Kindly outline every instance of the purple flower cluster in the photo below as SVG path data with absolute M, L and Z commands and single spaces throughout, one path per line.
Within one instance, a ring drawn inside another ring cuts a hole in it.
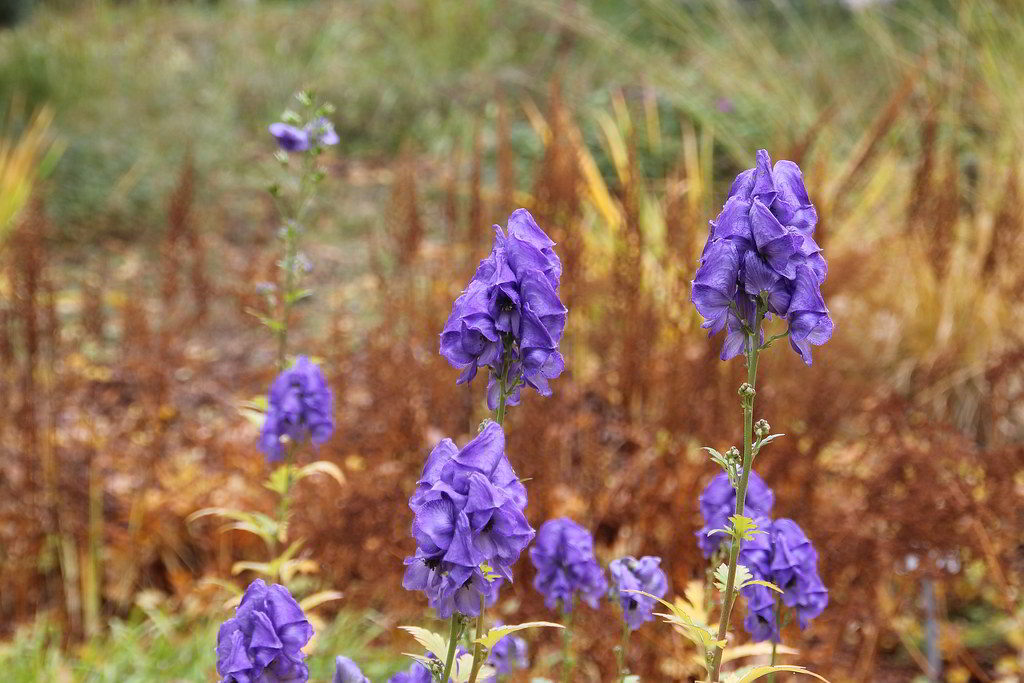
M 299 356 L 292 367 L 281 372 L 270 386 L 268 408 L 262 428 L 260 440 L 261 449 L 272 463 L 285 457 L 287 443 L 299 443 L 308 437 L 315 445 L 321 445 L 329 439 L 334 428 L 331 392 L 320 369 L 305 356 Z
M 505 437 L 501 425 L 489 421 L 479 435 L 460 451 L 450 439 L 443 439 L 431 452 L 409 504 L 415 515 L 411 532 L 417 543 L 416 554 L 404 560 L 407 567 L 403 582 L 405 589 L 424 591 L 440 618 L 448 618 L 454 610 L 468 616 L 479 614 L 481 599 L 487 607 L 496 601 L 501 582 L 512 579 L 511 567 L 535 535 L 524 514 L 527 498 L 526 489 L 519 481 L 505 453 Z M 487 577 L 481 567 L 488 564 L 497 577 Z
M 739 174 L 734 181 L 722 211 L 710 225 L 710 230 L 692 286 L 691 298 L 711 335 L 728 330 L 721 356 L 724 361 L 743 352 L 747 330 L 758 330 L 762 335 L 760 315 L 776 315 L 788 321 L 789 343 L 807 364 L 811 363 L 811 345 L 822 345 L 830 339 L 834 325 L 820 291 L 827 270 L 822 251 L 813 238 L 818 214 L 809 199 L 799 167 L 791 161 L 780 160 L 773 165 L 766 150 L 759 150 L 755 167 Z
M 593 542 L 590 532 L 569 518 L 559 518 L 546 521 L 540 528 L 536 540 L 529 553 L 531 560 L 537 571 L 533 586 L 545 597 L 545 604 L 550 609 L 555 609 L 560 602 L 563 612 L 571 612 L 574 596 L 578 591 L 593 609 L 608 587 L 606 578 L 594 555 Z
M 638 560 L 630 555 L 610 562 L 609 568 L 613 582 L 613 592 L 618 595 L 624 618 L 630 630 L 636 630 L 645 622 L 653 620 L 652 612 L 656 604 L 654 599 L 641 594 L 627 591 L 642 591 L 659 598 L 663 598 L 668 589 L 667 577 L 660 567 L 661 557 L 645 556 Z
M 352 659 L 339 655 L 336 659 L 336 666 L 334 675 L 332 679 L 332 683 L 370 683 L 369 679 L 364 675 L 359 667 Z
M 254 683 L 261 681 L 303 682 L 308 680 L 309 674 L 302 649 L 313 635 L 313 629 L 300 607 L 285 587 L 275 584 L 268 587 L 262 580 L 255 580 L 246 590 L 234 617 L 224 622 L 219 629 L 217 643 L 217 671 L 222 676 L 221 683 Z
M 495 225 L 495 238 L 491 254 L 480 263 L 468 286 L 456 300 L 440 337 L 440 353 L 454 367 L 463 369 L 456 383 L 461 384 L 472 380 L 481 366 L 491 368 L 487 401 L 493 410 L 498 405 L 500 388 L 499 377 L 507 371 L 509 406 L 518 404 L 522 384 L 529 386 L 545 396 L 551 395 L 549 380 L 557 378 L 565 368 L 559 345 L 568 314 L 558 295 L 562 264 L 553 249 L 554 243 L 525 209 L 519 209 L 509 216 L 506 232 Z
M 817 571 L 817 552 L 799 525 L 790 519 L 780 518 L 773 522 L 767 519 L 757 519 L 758 527 L 766 533 L 756 535 L 753 540 L 744 542 L 741 547 L 740 562 L 749 568 L 756 578 L 772 582 L 784 591 L 781 596 L 766 587 L 754 585 L 741 590 L 747 601 L 748 612 L 744 622 L 745 628 L 756 641 L 768 640 L 779 642 L 779 631 L 776 617 L 777 601 L 780 597 L 783 604 L 794 612 L 801 629 L 807 628 L 810 620 L 819 616 L 828 604 L 828 593 Z
M 301 128 L 282 122 L 273 123 L 269 127 L 269 131 L 276 140 L 280 148 L 287 152 L 305 152 L 313 146 L 331 146 L 339 143 L 339 138 L 335 131 L 331 122 L 325 118 L 320 117 Z
M 722 542 L 725 537 L 721 534 L 708 536 L 708 532 L 717 529 L 729 528 L 729 517 L 735 514 L 736 493 L 725 473 L 721 472 L 712 479 L 699 498 L 700 511 L 705 521 L 704 525 L 696 534 L 699 546 L 706 558 L 710 557 Z M 756 472 L 751 471 L 748 480 L 744 515 L 755 518 L 759 516 L 770 518 L 774 502 L 774 493 Z

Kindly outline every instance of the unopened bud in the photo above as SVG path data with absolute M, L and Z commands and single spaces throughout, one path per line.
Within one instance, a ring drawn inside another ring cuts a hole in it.
M 738 393 L 742 398 L 747 399 L 752 399 L 755 394 L 755 390 L 753 386 L 748 383 L 744 382 L 738 389 Z

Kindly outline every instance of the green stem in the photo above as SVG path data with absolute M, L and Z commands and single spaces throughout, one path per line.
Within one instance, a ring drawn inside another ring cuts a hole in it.
M 569 604 L 569 609 L 564 611 L 563 616 L 564 625 L 563 634 L 563 654 L 562 683 L 569 683 L 574 665 L 574 660 L 571 647 L 572 643 L 573 614 L 574 610 L 575 596 L 571 596 Z
M 736 491 L 735 515 L 744 515 L 748 481 L 753 459 L 752 449 L 754 396 L 743 399 L 744 422 L 743 469 Z M 727 637 L 729 621 L 735 601 L 735 581 L 737 561 L 741 543 L 739 539 L 734 537 L 730 548 L 728 573 L 717 637 L 717 642 L 725 641 Z M 746 337 L 746 358 L 748 374 L 747 381 L 751 388 L 755 387 L 760 346 L 759 333 L 760 322 L 764 311 L 758 307 L 753 330 L 748 330 Z M 711 668 L 709 672 L 709 682 L 718 683 L 724 651 L 724 646 L 716 646 Z
M 776 632 L 779 638 L 781 638 L 781 615 L 782 609 L 777 603 L 774 610 L 776 625 Z M 770 664 L 774 667 L 776 663 L 777 651 L 777 644 L 773 639 L 772 643 L 771 660 Z M 775 673 L 773 672 L 769 674 L 768 679 L 769 683 L 775 683 Z
M 449 637 L 449 646 L 443 675 L 441 679 L 441 683 L 446 683 L 450 678 L 451 671 L 453 666 L 459 637 L 460 625 L 460 616 L 456 613 L 451 616 L 451 621 Z
M 619 683 L 624 683 L 625 679 L 628 674 L 628 647 L 631 631 L 628 624 L 625 620 L 625 615 L 624 613 L 622 638 L 618 656 Z
M 478 641 L 484 637 L 484 619 L 485 607 L 484 596 L 481 594 L 480 599 L 479 612 L 476 625 L 476 635 L 477 641 L 474 647 L 472 668 L 469 683 L 476 683 L 477 678 L 479 671 L 484 664 L 483 645 Z M 446 683 L 446 681 L 441 682 Z

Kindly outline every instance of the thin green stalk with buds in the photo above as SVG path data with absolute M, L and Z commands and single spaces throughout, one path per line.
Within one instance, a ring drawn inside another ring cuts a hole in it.
M 758 361 L 761 344 L 758 331 L 764 314 L 764 307 L 759 303 L 756 312 L 754 329 L 745 329 L 746 336 L 745 351 L 747 371 L 747 381 L 739 387 L 744 417 L 744 435 L 742 468 L 736 487 L 735 515 L 741 517 L 744 513 L 748 481 L 753 462 L 753 414 Z M 735 588 L 736 570 L 741 543 L 741 537 L 733 536 L 730 548 L 727 580 L 725 585 L 722 610 L 716 639 L 720 643 L 726 640 L 731 612 L 734 605 L 737 592 Z M 709 680 L 714 683 L 719 682 L 722 660 L 724 653 L 724 645 L 716 646 L 709 673 Z

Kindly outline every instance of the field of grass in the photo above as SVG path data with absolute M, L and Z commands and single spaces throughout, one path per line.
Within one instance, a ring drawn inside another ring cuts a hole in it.
M 713 469 L 698 448 L 735 439 L 737 369 L 720 363 L 688 299 L 697 256 L 730 182 L 760 148 L 801 164 L 820 217 L 818 237 L 831 264 L 825 294 L 838 329 L 810 370 L 782 351 L 765 360 L 770 419 L 790 434 L 758 469 L 778 492 L 780 512 L 800 519 L 818 548 L 832 604 L 811 630 L 788 634 L 801 659 L 835 682 L 926 680 L 928 649 L 939 649 L 946 681 L 1012 681 L 1024 673 L 1024 403 L 1024 6 L 1010 0 L 882 2 L 854 11 L 841 2 L 495 1 L 223 2 L 41 3 L 23 23 L 0 34 L 0 89 L 5 141 L 32 140 L 46 127 L 51 155 L 28 154 L 47 170 L 0 250 L 0 415 L 0 504 L 0 668 L 15 681 L 213 680 L 214 640 L 232 562 L 260 552 L 245 536 L 187 516 L 210 505 L 269 506 L 256 432 L 237 407 L 265 389 L 274 347 L 246 310 L 259 301 L 255 285 L 273 274 L 275 213 L 264 191 L 275 170 L 267 127 L 301 87 L 335 103 L 340 144 L 326 156 L 329 173 L 306 240 L 318 298 L 300 310 L 298 340 L 323 361 L 338 399 L 336 436 L 317 456 L 340 465 L 347 484 L 315 482 L 299 496 L 296 523 L 317 573 L 303 588 L 337 587 L 346 597 L 318 610 L 326 629 L 312 647 L 314 680 L 327 680 L 335 653 L 357 657 L 375 682 L 400 667 L 411 643 L 393 627 L 424 620 L 420 596 L 399 591 L 403 557 L 411 551 L 407 502 L 428 447 L 442 435 L 468 436 L 486 411 L 436 354 L 437 334 L 455 296 L 489 246 L 489 227 L 518 205 L 530 208 L 564 251 L 568 368 L 551 400 L 525 400 L 510 429 L 523 476 L 531 477 L 531 522 L 568 513 L 594 528 L 600 557 L 654 553 L 664 557 L 674 593 L 704 572 L 695 544 L 697 496 Z M 689 648 L 666 628 L 647 626 L 635 644 L 644 680 L 687 680 Z M 580 680 L 604 680 L 617 634 L 602 628 L 611 612 L 584 614 L 579 625 Z M 550 618 L 532 589 L 525 561 L 502 609 L 507 619 Z M 534 675 L 553 675 L 558 639 L 537 635 Z M 2 201 L 27 176 L 0 145 Z

